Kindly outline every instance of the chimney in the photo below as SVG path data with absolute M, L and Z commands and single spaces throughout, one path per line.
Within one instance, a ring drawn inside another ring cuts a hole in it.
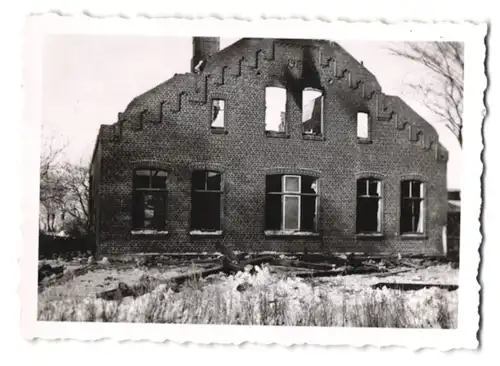
M 220 41 L 218 37 L 193 37 L 193 55 L 191 61 L 191 71 L 197 73 L 201 71 L 205 63 L 208 58 L 216 53 L 220 51 Z

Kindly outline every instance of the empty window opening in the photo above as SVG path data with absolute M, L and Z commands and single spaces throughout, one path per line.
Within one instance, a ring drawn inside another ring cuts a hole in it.
M 224 128 L 224 126 L 225 120 L 224 122 L 225 114 L 225 101 L 220 99 L 216 99 L 212 101 L 212 108 L 211 127 L 214 128 Z
M 323 127 L 323 95 L 321 91 L 316 89 L 307 88 L 303 90 L 302 99 L 302 112 L 303 134 L 314 135 L 321 135 Z
M 408 180 L 401 183 L 401 207 L 400 230 L 401 234 L 422 234 L 424 229 L 424 186 L 423 182 L 415 180 Z
M 194 171 L 192 175 L 192 199 L 191 226 L 192 230 L 209 231 L 217 231 L 221 230 L 222 186 L 221 173 L 212 171 Z
M 382 229 L 382 200 L 381 181 L 373 178 L 362 178 L 357 181 L 357 202 L 356 225 L 356 231 L 359 233 L 381 233 Z
M 266 230 L 281 231 L 317 232 L 318 202 L 318 187 L 316 178 L 307 176 L 291 175 L 268 175 L 266 178 Z
M 368 113 L 360 112 L 358 113 L 357 114 L 357 137 L 361 139 L 368 139 L 369 137 L 369 118 Z
M 142 229 L 160 231 L 165 230 L 167 223 L 167 172 L 160 170 L 139 169 L 134 172 L 133 185 L 133 207 L 132 211 L 133 225 L 133 229 Z
M 266 87 L 265 94 L 266 103 L 265 108 L 265 130 L 271 132 L 285 132 L 286 122 L 286 89 L 281 87 Z

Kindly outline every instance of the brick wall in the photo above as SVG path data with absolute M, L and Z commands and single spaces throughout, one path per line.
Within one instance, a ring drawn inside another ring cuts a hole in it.
M 446 170 L 447 152 L 438 142 L 436 131 L 399 98 L 383 95 L 375 77 L 338 45 L 322 41 L 306 42 L 291 40 L 243 39 L 214 56 L 201 75 L 188 74 L 178 75 L 133 100 L 115 124 L 101 127 L 100 136 L 100 150 L 93 162 L 101 161 L 98 199 L 100 203 L 98 240 L 101 253 L 214 251 L 216 240 L 239 250 L 391 252 L 438 253 L 442 251 L 442 226 L 446 224 L 447 195 L 446 186 Z M 320 236 L 304 238 L 270 238 L 264 236 L 265 175 L 276 169 L 286 172 L 314 171 L 320 181 Z M 132 235 L 131 201 L 133 169 L 140 166 L 162 167 L 168 171 L 168 235 Z M 190 237 L 191 169 L 204 165 L 213 166 L 223 172 L 224 186 L 223 209 L 223 234 L 221 238 Z M 373 174 L 383 179 L 383 219 L 384 237 L 379 239 L 362 239 L 355 236 L 356 208 L 356 178 Z M 302 136 L 301 107 L 293 98 L 293 89 L 308 86 L 300 77 L 307 65 L 303 62 L 306 58 L 312 62 L 324 92 L 324 133 L 321 139 L 306 139 Z M 426 238 L 409 240 L 399 234 L 400 180 L 415 177 L 426 181 Z M 287 86 L 287 134 L 283 137 L 270 137 L 265 135 L 265 87 L 278 81 Z M 226 134 L 213 134 L 210 129 L 211 101 L 214 97 L 225 99 Z M 370 112 L 371 141 L 357 142 L 356 117 L 358 111 Z
M 96 242 L 96 251 L 100 250 L 99 242 L 100 222 L 100 210 L 102 202 L 100 198 L 101 187 L 102 183 L 101 176 L 102 167 L 101 163 L 102 157 L 102 144 L 100 143 L 101 131 L 107 127 L 103 126 L 100 129 L 98 137 L 96 141 L 90 168 L 90 183 L 89 206 L 89 210 L 91 223 Z
M 447 219 L 447 238 L 448 252 L 451 254 L 459 254 L 460 248 L 460 212 L 449 212 Z

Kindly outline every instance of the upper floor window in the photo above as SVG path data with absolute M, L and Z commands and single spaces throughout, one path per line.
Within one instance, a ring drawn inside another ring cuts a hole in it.
M 133 185 L 133 206 L 132 210 L 133 228 L 138 229 L 161 231 L 165 229 L 167 224 L 167 172 L 160 170 L 142 169 L 134 170 Z
M 225 126 L 225 101 L 221 99 L 215 99 L 211 101 L 213 102 L 212 103 L 211 127 L 211 128 L 216 129 L 223 129 Z
M 287 93 L 285 88 L 281 87 L 274 86 L 270 86 L 265 88 L 265 128 L 266 132 L 285 132 L 286 124 L 286 105 Z
M 425 207 L 424 188 L 424 183 L 417 180 L 406 180 L 401 182 L 401 206 L 400 229 L 400 234 L 423 234 L 424 230 L 424 211 Z
M 382 233 L 382 186 L 380 180 L 373 178 L 362 178 L 357 180 L 357 200 L 356 231 L 359 233 Z
M 358 112 L 357 115 L 357 135 L 358 139 L 365 140 L 369 139 L 369 117 L 368 113 L 362 112 Z
M 316 178 L 308 176 L 292 175 L 268 175 L 266 178 L 266 230 L 280 231 L 317 232 L 318 202 L 318 183 Z
M 322 135 L 323 131 L 323 92 L 317 89 L 307 88 L 303 90 L 302 97 L 302 112 L 303 134 L 310 135 Z
M 191 223 L 191 229 L 206 232 L 217 231 L 221 230 L 222 184 L 221 174 L 219 172 L 203 170 L 198 170 L 192 172 L 192 200 Z

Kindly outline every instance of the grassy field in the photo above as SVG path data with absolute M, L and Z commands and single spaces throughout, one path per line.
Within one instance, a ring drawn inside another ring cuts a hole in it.
M 357 275 L 308 279 L 295 278 L 288 273 L 269 267 L 258 268 L 257 274 L 240 272 L 233 276 L 213 275 L 206 278 L 190 280 L 179 289 L 172 290 L 171 285 L 158 283 L 172 276 L 194 269 L 191 267 L 171 267 L 150 269 L 128 268 L 116 268 L 108 266 L 77 277 L 65 283 L 48 287 L 39 294 L 38 309 L 38 320 L 63 321 L 134 322 L 262 325 L 323 326 L 421 328 L 453 328 L 457 327 L 458 296 L 457 291 L 450 292 L 434 288 L 411 291 L 373 289 L 369 286 L 379 281 L 375 275 Z M 458 271 L 447 265 L 438 265 L 429 268 L 414 270 L 382 279 L 386 281 L 422 281 L 451 284 L 458 283 Z M 115 286 L 119 281 L 147 288 L 150 292 L 136 298 L 128 297 L 120 301 L 106 301 L 96 298 L 96 293 Z

